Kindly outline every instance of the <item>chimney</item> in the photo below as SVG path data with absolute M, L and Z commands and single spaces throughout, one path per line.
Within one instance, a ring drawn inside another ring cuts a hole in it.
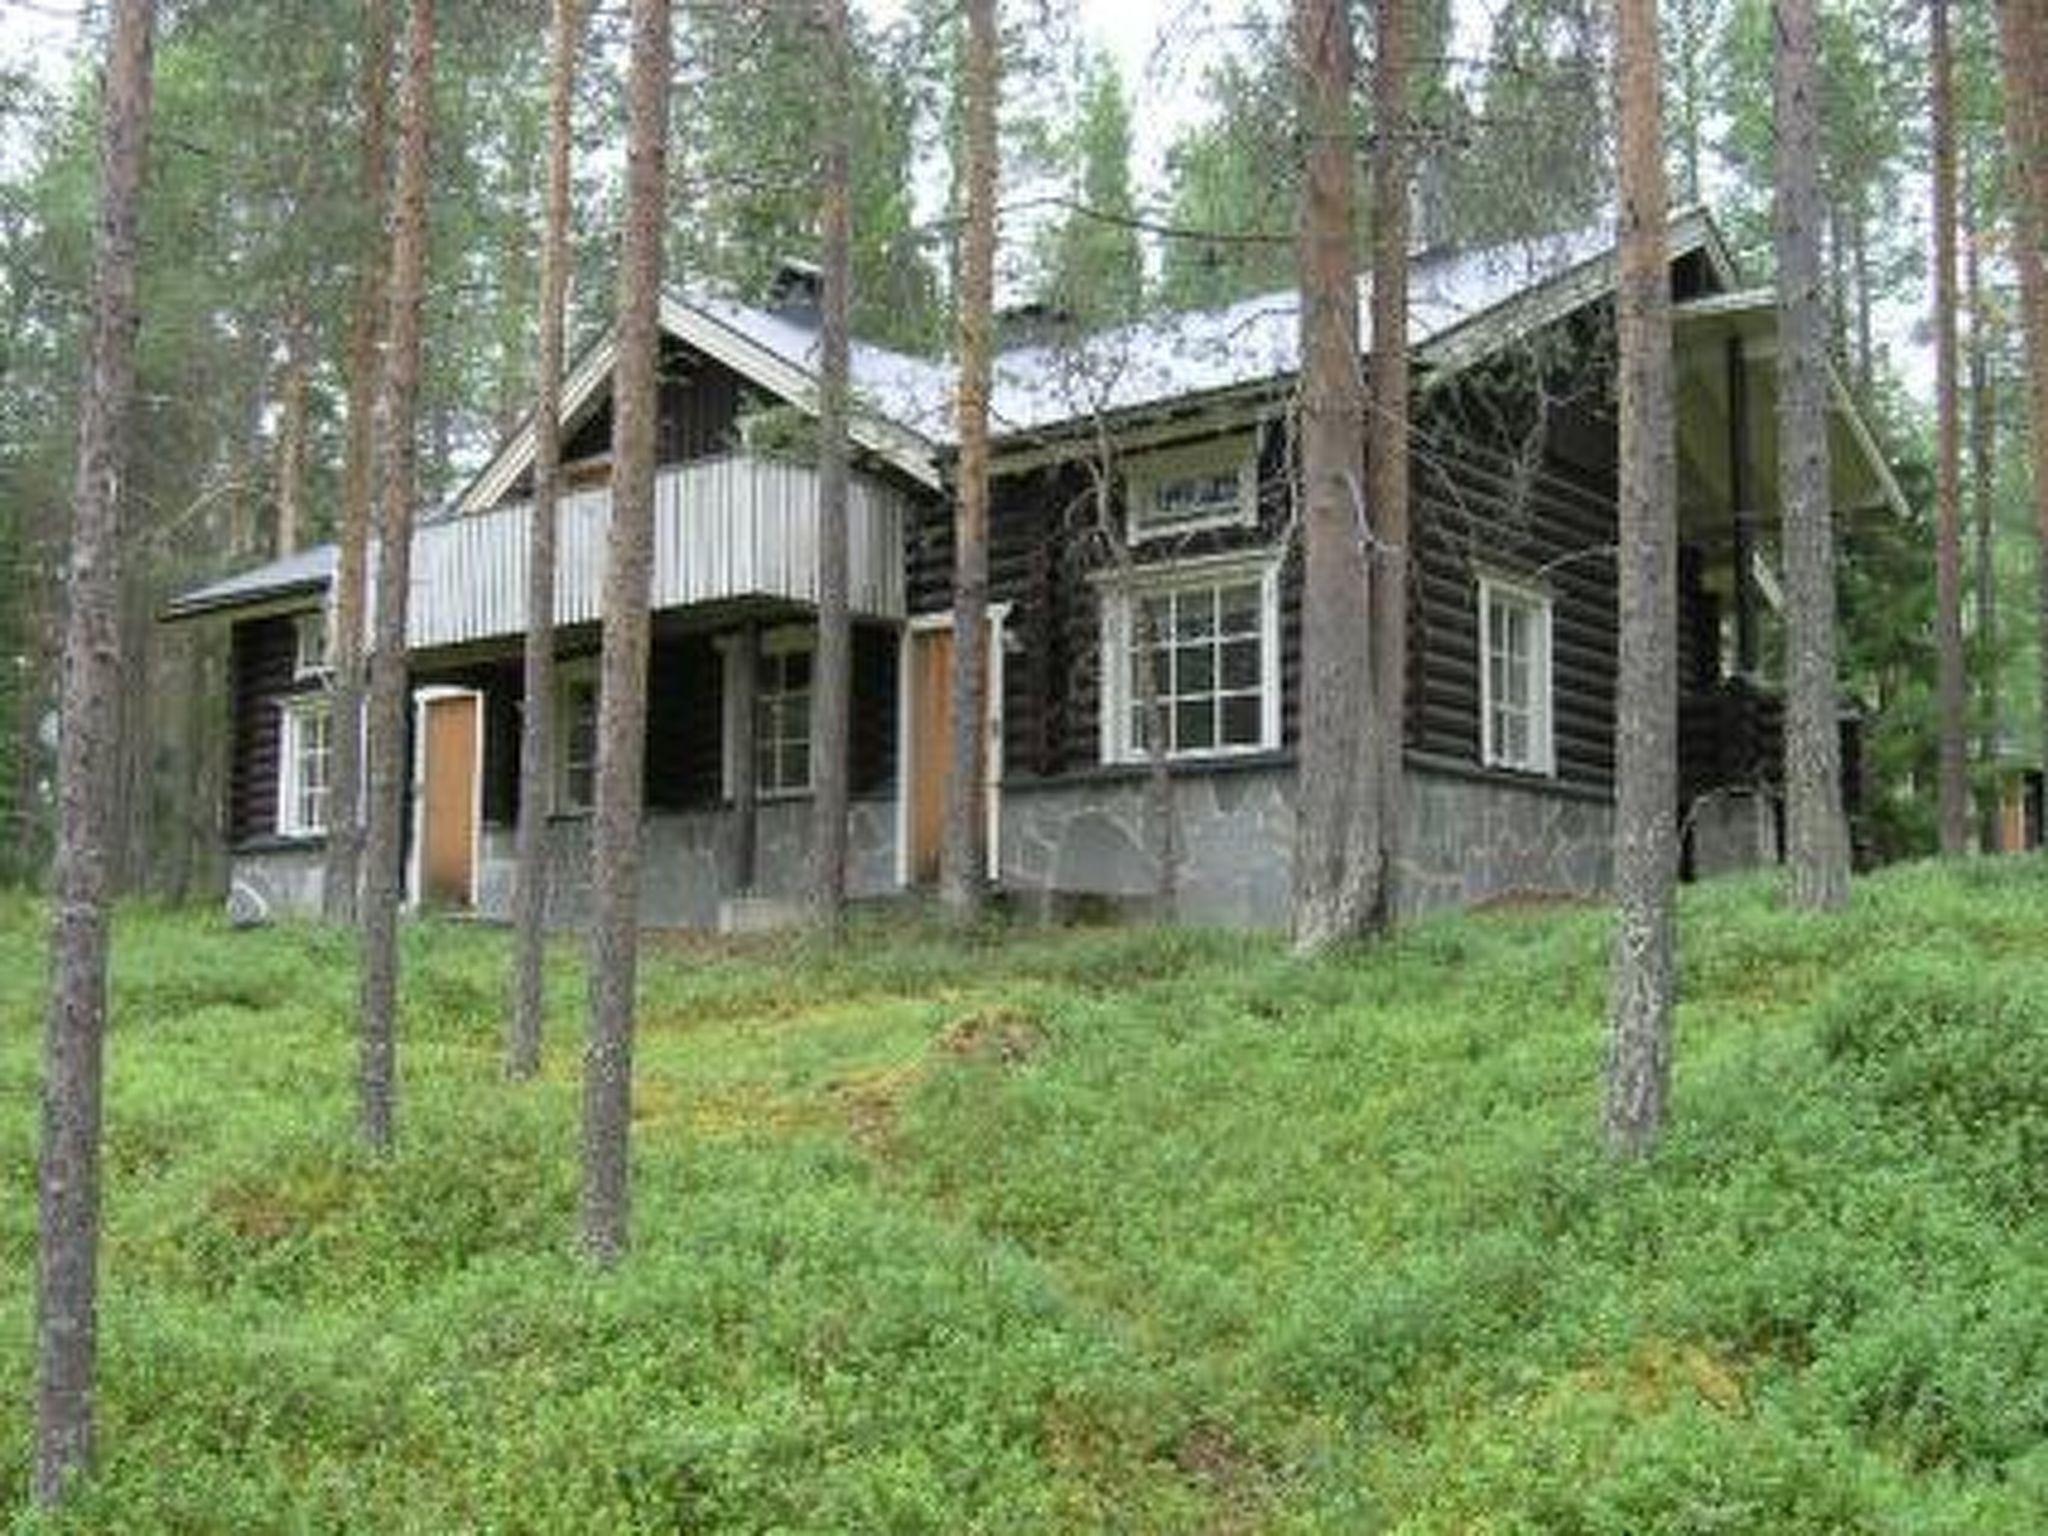
M 821 326 L 821 270 L 815 263 L 785 257 L 780 262 L 767 290 L 765 306 L 769 311 L 787 320 L 813 328 Z

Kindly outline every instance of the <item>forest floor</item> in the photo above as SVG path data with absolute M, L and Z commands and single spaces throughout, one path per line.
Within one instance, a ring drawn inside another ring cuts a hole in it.
M 1301 965 L 1265 938 L 1126 930 L 1000 930 L 969 944 L 900 924 L 867 925 L 836 955 L 793 940 L 653 945 L 638 1042 L 633 1254 L 614 1274 L 594 1275 L 575 1257 L 581 990 L 574 948 L 560 950 L 545 1076 L 520 1086 L 499 1072 L 505 936 L 431 922 L 408 930 L 399 1152 L 378 1162 L 353 1138 L 352 947 L 311 927 L 233 934 L 216 916 L 129 909 L 120 918 L 107 1139 L 102 1471 L 61 1530 L 668 1531 L 1998 1532 L 2048 1529 L 2048 865 L 2032 859 L 1901 869 L 1864 882 L 1843 918 L 1795 918 L 1761 879 L 1687 892 L 1673 1135 L 1647 1168 L 1611 1167 L 1595 1138 L 1606 969 L 1604 912 L 1517 909 L 1422 923 L 1387 948 Z M 42 911 L 10 897 L 0 918 L 0 1509 L 22 1509 L 27 1454 Z

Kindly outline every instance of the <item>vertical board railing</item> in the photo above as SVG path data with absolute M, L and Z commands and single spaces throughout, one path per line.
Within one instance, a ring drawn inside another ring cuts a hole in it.
M 818 478 L 810 467 L 736 455 L 666 469 L 657 476 L 652 604 L 657 610 L 754 595 L 814 604 L 817 596 Z M 518 635 L 524 630 L 529 508 L 524 503 L 423 525 L 416 531 L 408 623 L 411 648 L 432 649 Z M 851 606 L 862 615 L 898 619 L 904 612 L 903 536 L 906 511 L 902 497 L 886 484 L 856 475 L 849 488 L 849 565 Z M 567 495 L 558 510 L 558 560 L 555 618 L 559 625 L 593 622 L 600 617 L 611 500 L 608 488 Z

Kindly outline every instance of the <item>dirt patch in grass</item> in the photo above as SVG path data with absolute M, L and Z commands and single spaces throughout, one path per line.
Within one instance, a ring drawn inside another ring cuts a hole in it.
M 1020 1067 L 1041 1053 L 1049 1043 L 1048 1035 L 1038 1020 L 1018 1009 L 999 1004 L 978 1009 L 956 1019 L 938 1040 L 940 1048 L 959 1059 L 1005 1067 Z
M 1182 1477 L 1215 1505 L 1215 1515 L 1206 1528 L 1218 1533 L 1250 1531 L 1262 1524 L 1258 1517 L 1267 1504 L 1271 1493 L 1269 1467 L 1228 1425 L 1204 1418 L 1193 1424 L 1181 1437 L 1173 1452 L 1174 1466 Z
M 1615 1395 L 1638 1417 L 1664 1413 L 1678 1397 L 1690 1396 L 1723 1413 L 1738 1415 L 1747 1413 L 1748 1401 L 1738 1365 L 1695 1343 L 1653 1338 L 1638 1344 L 1621 1368 L 1595 1367 L 1576 1373 L 1575 1384 L 1582 1389 Z
M 827 1089 L 842 1115 L 851 1140 L 866 1156 L 887 1161 L 896 1151 L 902 1105 L 925 1075 L 923 1064 L 914 1061 L 863 1069 L 830 1082 Z

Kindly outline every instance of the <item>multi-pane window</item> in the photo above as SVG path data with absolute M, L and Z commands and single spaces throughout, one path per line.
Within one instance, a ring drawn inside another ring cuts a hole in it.
M 586 666 L 565 672 L 560 683 L 558 714 L 555 729 L 557 752 L 555 810 L 564 814 L 586 811 L 594 805 L 598 750 L 599 720 L 599 680 L 595 670 Z
M 1113 596 L 1105 668 L 1113 717 L 1105 746 L 1110 759 L 1133 760 L 1149 754 L 1156 728 L 1164 728 L 1166 752 L 1177 757 L 1257 751 L 1277 746 L 1277 674 L 1271 573 L 1239 567 L 1226 575 L 1175 579 L 1171 585 L 1150 584 Z
M 1550 601 L 1540 593 L 1482 578 L 1479 592 L 1481 649 L 1483 655 L 1481 715 L 1483 761 L 1489 765 L 1545 774 L 1552 770 L 1550 628 Z
M 331 712 L 325 697 L 286 704 L 282 714 L 281 773 L 277 830 L 285 836 L 312 836 L 324 833 L 328 823 L 332 752 Z
M 801 793 L 811 788 L 811 716 L 813 648 L 808 633 L 769 636 L 757 661 L 755 740 L 757 791 L 763 794 Z
M 1250 524 L 1256 517 L 1256 468 L 1252 442 L 1240 436 L 1146 454 L 1134 460 L 1129 480 L 1129 535 L 1133 542 L 1221 526 Z

